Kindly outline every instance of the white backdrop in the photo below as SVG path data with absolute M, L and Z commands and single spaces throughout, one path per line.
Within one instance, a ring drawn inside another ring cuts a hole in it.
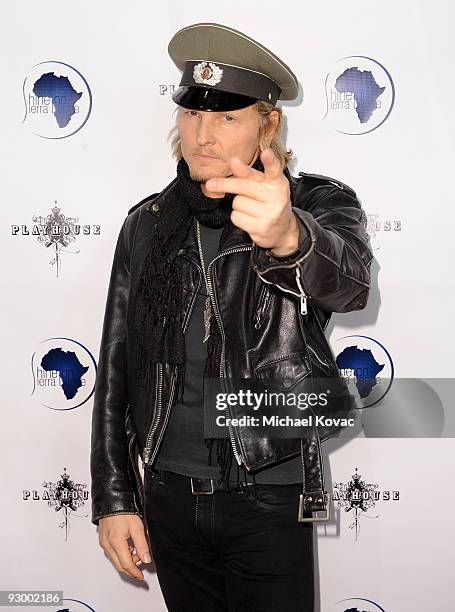
M 332 176 L 354 187 L 370 219 L 369 229 L 375 254 L 370 302 L 364 311 L 334 316 L 327 332 L 336 355 L 341 337 L 356 334 L 357 342 L 390 357 L 395 377 L 453 378 L 453 199 L 451 185 L 454 157 L 453 5 L 444 0 L 389 2 L 368 6 L 364 2 L 314 3 L 291 0 L 286 3 L 232 0 L 227 7 L 179 2 L 70 2 L 8 4 L 1 23 L 2 111 L 0 115 L 3 219 L 2 242 L 3 280 L 3 408 L 1 433 L 2 545 L 0 589 L 63 589 L 64 607 L 76 611 L 166 610 L 154 572 L 146 571 L 146 585 L 119 576 L 99 547 L 96 528 L 90 523 L 89 466 L 92 390 L 109 274 L 117 234 L 128 209 L 150 193 L 159 191 L 174 177 L 175 167 L 166 138 L 173 123 L 171 91 L 181 77 L 167 54 L 167 44 L 177 29 L 202 20 L 224 23 L 258 39 L 288 62 L 303 86 L 299 104 L 283 106 L 287 120 L 287 145 L 295 151 L 292 174 L 301 170 Z M 363 480 L 399 499 L 381 499 L 365 512 L 335 507 L 335 518 L 327 527 L 317 527 L 318 607 L 321 611 L 447 612 L 453 608 L 453 509 L 454 447 L 452 438 L 358 439 L 343 444 L 332 441 L 324 445 L 329 487 L 347 485 L 357 469 Z M 370 72 L 389 101 L 362 124 L 353 107 L 325 116 L 327 90 L 342 60 Z M 43 247 L 32 228 L 54 208 L 84 228 L 71 244 Z M 77 114 L 65 107 L 63 117 L 43 113 L 44 94 L 32 104 L 31 92 L 55 95 L 56 84 L 79 97 Z M 45 492 L 62 481 L 65 467 L 78 501 L 72 508 L 48 505 Z M 80 389 L 62 388 L 51 372 L 72 362 L 88 368 Z M 53 364 L 44 375 L 36 365 L 45 354 Z M 44 73 L 69 80 L 44 81 Z

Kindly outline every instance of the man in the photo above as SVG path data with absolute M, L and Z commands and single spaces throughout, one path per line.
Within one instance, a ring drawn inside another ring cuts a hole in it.
M 244 34 L 219 24 L 195 24 L 177 32 L 169 44 L 169 54 L 184 75 L 172 99 L 179 105 L 172 144 L 177 163 L 177 177 L 163 190 L 131 208 L 121 229 L 114 256 L 101 343 L 92 425 L 92 522 L 100 527 L 100 543 L 118 571 L 143 580 L 138 564 L 150 562 L 152 553 L 164 598 L 170 611 L 255 610 L 313 611 L 313 523 L 316 511 L 328 511 L 329 501 L 324 487 L 320 443 L 341 430 L 335 425 L 310 426 L 301 437 L 266 436 L 253 426 L 230 425 L 226 436 L 206 432 L 203 407 L 210 381 L 218 380 L 225 392 L 235 391 L 234 380 L 254 380 L 299 389 L 307 382 L 323 378 L 341 380 L 323 332 L 331 313 L 364 309 L 368 296 L 372 255 L 364 227 L 364 213 L 353 189 L 334 179 L 302 173 L 294 179 L 286 167 L 291 155 L 280 142 L 282 113 L 275 102 L 297 98 L 297 77 L 276 55 Z M 331 410 L 333 415 L 352 416 L 352 398 L 342 390 Z M 229 417 L 240 417 L 243 409 L 230 407 Z M 137 467 L 137 453 L 142 457 L 144 483 Z

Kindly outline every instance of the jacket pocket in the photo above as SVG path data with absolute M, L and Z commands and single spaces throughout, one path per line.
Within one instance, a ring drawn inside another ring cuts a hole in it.
M 295 517 L 298 512 L 299 500 L 299 496 L 302 492 L 302 483 L 278 484 L 266 484 L 256 483 L 256 497 L 252 496 L 246 496 L 252 503 L 266 510 L 278 512 L 285 514 L 291 514 Z
M 286 355 L 260 362 L 254 369 L 255 377 L 261 381 L 265 386 L 283 391 L 287 391 L 291 390 L 299 384 L 303 379 L 309 375 L 311 371 L 305 353 L 301 352 Z
M 308 355 L 310 359 L 316 367 L 316 370 L 321 370 L 327 374 L 333 373 L 333 366 L 329 363 L 327 359 L 318 352 L 316 350 L 311 344 L 307 344 L 308 351 Z

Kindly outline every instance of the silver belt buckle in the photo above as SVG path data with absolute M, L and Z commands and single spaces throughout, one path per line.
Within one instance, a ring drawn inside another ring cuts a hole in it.
M 191 477 L 191 488 L 192 494 L 197 495 L 209 495 L 214 493 L 214 480 L 212 479 L 203 479 L 195 478 Z M 202 491 L 204 490 L 197 490 L 197 481 L 201 481 L 199 480 L 210 480 L 210 490 Z M 196 483 L 196 487 L 195 489 L 195 485 Z
M 324 493 L 325 503 L 325 510 L 321 511 L 326 513 L 320 517 L 318 516 L 306 517 L 302 516 L 305 510 L 304 507 L 304 494 L 300 494 L 299 506 L 298 517 L 298 522 L 326 522 L 330 520 L 330 504 L 331 494 L 327 492 Z M 307 501 L 312 501 L 311 496 Z M 322 499 L 318 499 L 319 502 L 322 502 Z

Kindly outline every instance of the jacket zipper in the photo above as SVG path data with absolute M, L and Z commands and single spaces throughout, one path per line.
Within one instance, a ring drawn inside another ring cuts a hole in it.
M 307 297 L 304 291 L 302 284 L 301 277 L 301 273 L 299 265 L 297 265 L 295 270 L 296 282 L 300 292 L 300 313 L 303 315 L 307 315 L 308 312 L 307 307 Z
M 147 436 L 146 442 L 143 454 L 143 468 L 147 462 L 148 463 L 150 455 L 150 445 L 151 439 L 158 425 L 161 414 L 161 405 L 162 385 L 163 381 L 162 364 L 157 362 L 156 367 L 156 405 L 155 418 L 150 427 L 149 432 Z
M 275 282 L 270 281 L 263 277 L 263 273 L 256 269 L 256 272 L 261 279 L 266 283 L 270 285 L 276 285 L 280 289 L 286 293 L 289 293 L 299 298 L 300 300 L 300 314 L 304 315 L 308 315 L 307 306 L 307 300 L 310 296 L 306 295 L 302 285 L 300 269 L 297 264 L 295 274 L 297 286 L 298 286 L 300 293 L 294 291 L 286 288 Z
M 303 279 L 301 274 L 300 263 L 309 257 L 314 248 L 316 240 L 313 235 L 311 238 L 311 246 L 307 253 L 294 264 L 284 264 L 283 267 L 287 268 L 295 266 L 295 278 L 299 293 L 283 287 L 277 283 L 274 283 L 265 279 L 263 275 L 259 270 L 255 270 L 261 279 L 268 284 L 274 284 L 285 292 L 290 293 L 301 299 L 300 300 L 300 314 L 305 316 L 308 314 L 307 299 L 311 297 L 305 293 L 303 285 Z
M 152 464 L 158 451 L 159 445 L 164 434 L 170 413 L 170 408 L 172 405 L 174 395 L 176 379 L 176 372 L 177 366 L 175 366 L 172 374 L 171 381 L 171 386 L 168 404 L 167 403 L 165 418 L 160 434 L 157 441 L 155 445 L 155 450 L 150 458 L 150 439 L 149 441 L 149 445 L 144 451 L 144 457 L 148 460 L 144 460 L 143 465 L 144 469 L 146 464 Z M 160 399 L 161 401 L 162 384 L 159 391 L 160 395 Z M 156 424 L 157 426 L 160 420 L 156 420 Z
M 311 345 L 307 344 L 308 348 L 320 363 L 321 364 L 326 368 L 330 368 L 330 366 L 326 361 L 322 359 Z
M 211 267 L 215 261 L 225 255 L 237 252 L 252 250 L 254 248 L 250 245 L 246 246 L 229 249 L 218 254 L 210 263 L 207 270 L 207 281 L 209 293 L 212 302 L 214 313 L 220 329 L 222 340 L 222 346 L 220 364 L 220 382 L 223 378 L 223 374 L 225 374 L 224 353 L 225 355 L 225 336 L 220 314 L 217 308 L 211 277 Z M 238 464 L 241 465 L 242 461 L 246 466 L 246 463 L 243 459 L 237 447 L 234 433 L 232 425 L 229 422 L 229 433 L 234 455 Z
M 159 447 L 159 444 L 164 433 L 165 428 L 169 415 L 169 409 L 172 404 L 175 387 L 176 375 L 176 368 L 172 374 L 170 395 L 166 410 L 165 423 L 155 446 L 155 450 L 152 456 L 150 445 L 152 437 L 158 426 L 161 414 L 161 402 L 163 379 L 162 364 L 158 362 L 157 393 L 156 391 L 157 405 L 156 415 L 154 421 L 150 427 L 143 453 L 143 469 L 148 464 L 153 462 Z M 186 331 L 191 313 L 201 284 L 202 271 L 199 265 L 192 258 L 190 261 L 195 264 L 199 272 L 199 277 L 197 287 L 195 291 L 183 325 L 183 334 Z

